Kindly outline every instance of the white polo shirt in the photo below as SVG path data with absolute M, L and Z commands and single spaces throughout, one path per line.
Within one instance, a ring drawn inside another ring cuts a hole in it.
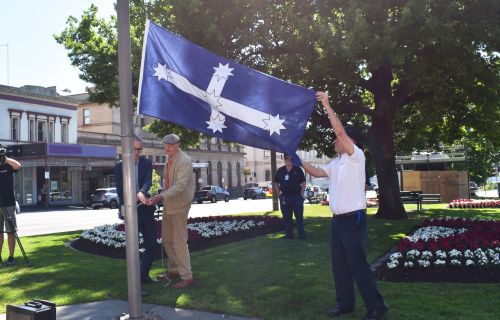
M 329 205 L 331 210 L 335 215 L 339 215 L 361 209 L 366 209 L 365 180 L 365 156 L 362 150 L 354 145 L 354 153 L 350 156 L 346 153 L 334 159 L 322 168 L 327 174 L 329 178 Z

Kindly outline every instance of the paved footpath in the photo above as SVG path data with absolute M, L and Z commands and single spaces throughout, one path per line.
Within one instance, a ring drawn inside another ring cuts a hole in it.
M 57 320 L 119 320 L 127 318 L 121 316 L 124 312 L 128 312 L 128 302 L 120 300 L 106 300 L 96 302 L 56 307 L 56 314 Z M 200 311 L 181 309 L 155 305 L 147 304 L 143 304 L 143 309 L 145 316 L 144 320 L 257 320 L 248 318 L 231 316 Z M 0 320 L 6 320 L 6 314 L 0 314 Z

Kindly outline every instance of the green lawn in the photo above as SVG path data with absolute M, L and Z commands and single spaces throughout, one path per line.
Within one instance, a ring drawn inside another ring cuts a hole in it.
M 193 287 L 183 290 L 175 290 L 158 283 L 146 285 L 146 290 L 151 293 L 142 302 L 265 319 L 326 319 L 325 312 L 335 304 L 335 295 L 329 260 L 329 231 L 330 213 L 328 207 L 316 205 L 306 205 L 306 227 L 309 238 L 304 241 L 282 239 L 282 234 L 273 234 L 192 253 L 193 272 L 198 283 Z M 0 269 L 0 313 L 5 312 L 6 304 L 21 304 L 33 298 L 48 299 L 59 305 L 73 304 L 113 298 L 127 300 L 126 268 L 125 261 L 101 257 L 79 252 L 65 246 L 67 241 L 78 236 L 79 232 L 20 238 L 33 266 L 26 269 L 21 253 L 16 249 L 17 267 Z M 387 319 L 491 319 L 500 316 L 500 284 L 406 283 L 379 282 L 380 288 L 391 308 Z M 405 234 L 417 227 L 425 217 L 458 216 L 500 219 L 500 209 L 449 210 L 443 205 L 424 205 L 425 211 L 419 215 L 408 205 L 410 219 L 399 221 L 369 218 L 369 228 L 368 259 L 373 261 L 390 249 Z M 341 319 L 360 319 L 366 311 L 358 295 L 356 312 Z M 162 271 L 162 261 L 156 261 L 151 274 L 156 275 Z M 4 246 L 3 255 L 5 261 L 7 252 Z M 370 209 L 372 215 L 376 209 Z

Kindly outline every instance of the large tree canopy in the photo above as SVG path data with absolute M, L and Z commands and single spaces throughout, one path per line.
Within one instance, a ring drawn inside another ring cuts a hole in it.
M 395 153 L 407 153 L 414 149 L 437 148 L 443 143 L 451 144 L 460 140 L 474 141 L 470 148 L 488 155 L 498 155 L 500 64 L 500 3 L 496 0 L 322 0 L 289 0 L 219 0 L 207 1 L 185 0 L 151 0 L 145 4 L 141 1 L 131 1 L 131 22 L 134 86 L 137 86 L 142 39 L 146 14 L 149 19 L 214 52 L 280 78 L 321 90 L 329 90 L 334 108 L 345 122 L 349 121 L 363 129 L 366 137 L 363 142 L 367 146 L 379 180 L 380 204 L 377 216 L 398 219 L 406 215 L 400 199 L 395 163 Z M 55 38 L 67 48 L 73 64 L 81 69 L 81 78 L 96 85 L 90 99 L 114 104 L 118 101 L 115 21 L 106 22 L 96 18 L 96 9 L 93 5 L 79 20 L 70 17 L 67 29 Z M 301 145 L 303 149 L 313 149 L 332 156 L 334 136 L 322 108 L 317 108 Z M 187 134 L 186 130 L 162 123 L 156 125 L 155 130 L 171 130 Z

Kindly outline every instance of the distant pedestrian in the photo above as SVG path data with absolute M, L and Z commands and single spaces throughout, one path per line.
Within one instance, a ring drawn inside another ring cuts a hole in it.
M 332 318 L 354 311 L 355 297 L 353 279 L 356 283 L 368 311 L 363 320 L 381 319 L 388 311 L 389 307 L 384 303 L 384 299 L 377 288 L 377 284 L 366 258 L 366 236 L 367 230 L 365 184 L 365 156 L 362 150 L 354 144 L 360 138 L 354 128 L 345 129 L 333 110 L 330 106 L 327 93 L 323 92 L 316 92 L 317 99 L 322 102 L 336 136 L 335 147 L 338 156 L 322 168 L 317 168 L 307 163 L 302 163 L 305 170 L 310 174 L 317 177 L 328 177 L 330 184 L 329 190 L 330 206 L 333 216 L 331 224 L 331 259 L 333 274 L 335 282 L 337 304 L 335 309 L 329 311 L 327 315 Z
M 293 165 L 289 154 L 284 154 L 284 159 L 285 165 L 278 169 L 274 179 L 275 189 L 279 196 L 281 212 L 282 212 L 285 229 L 285 238 L 289 239 L 293 238 L 293 215 L 295 215 L 296 224 L 299 238 L 304 240 L 306 237 L 303 215 L 304 209 L 304 194 L 306 183 L 305 176 L 303 170 L 298 166 Z

